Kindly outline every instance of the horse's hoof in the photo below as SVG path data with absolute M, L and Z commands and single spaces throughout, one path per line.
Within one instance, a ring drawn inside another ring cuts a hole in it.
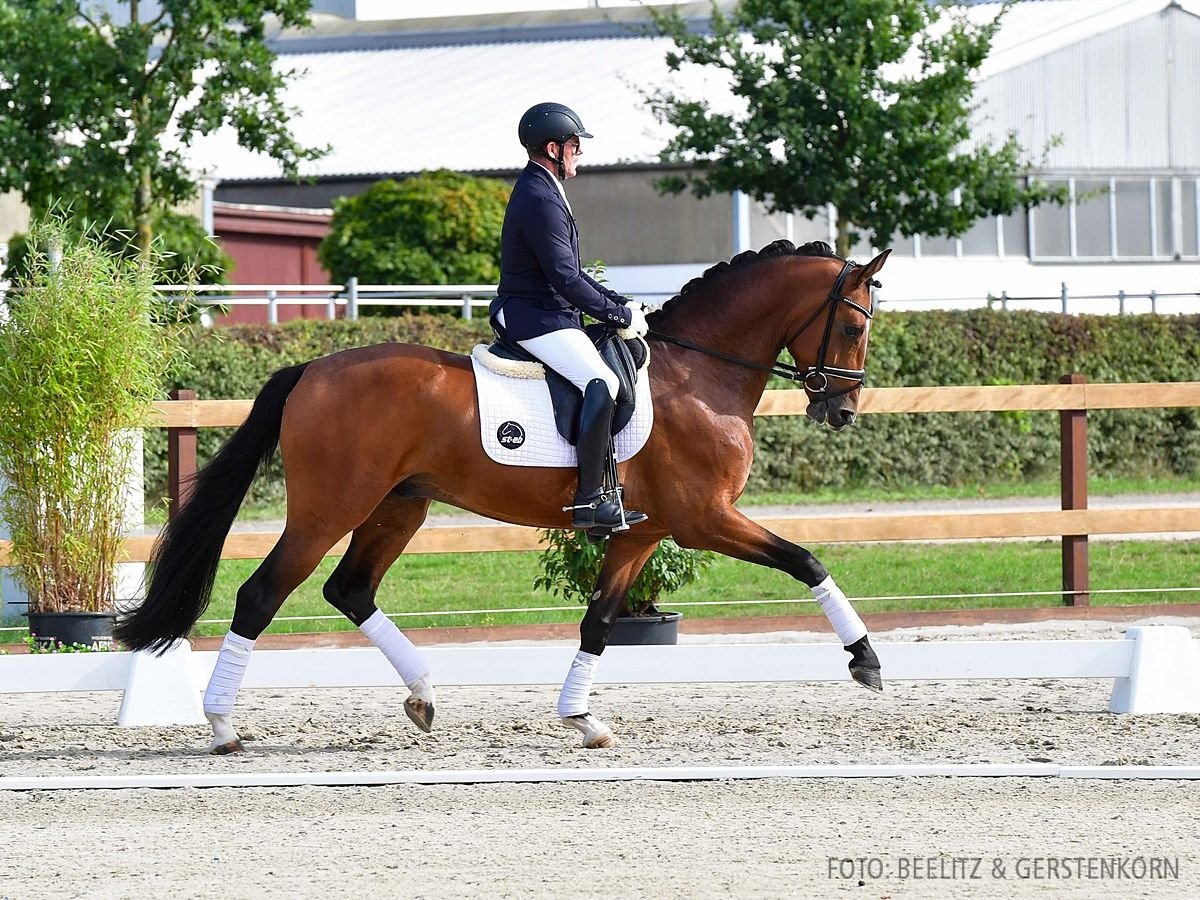
M 850 673 L 854 681 L 874 692 L 879 693 L 883 693 L 883 684 L 880 669 L 876 668 L 856 667 L 850 667 Z
M 235 739 L 221 744 L 212 746 L 209 752 L 212 755 L 221 756 L 245 752 L 245 748 L 240 739 Z
M 610 730 L 590 740 L 585 739 L 582 745 L 584 749 L 607 749 L 614 748 L 618 745 L 615 737 Z
M 617 747 L 617 740 L 608 727 L 589 713 L 579 715 L 564 717 L 560 720 L 565 727 L 582 732 L 583 738 L 581 746 L 585 749 L 608 749 Z
M 431 733 L 435 710 L 434 704 L 414 696 L 410 696 L 404 702 L 404 710 L 411 721 L 422 731 L 426 733 Z

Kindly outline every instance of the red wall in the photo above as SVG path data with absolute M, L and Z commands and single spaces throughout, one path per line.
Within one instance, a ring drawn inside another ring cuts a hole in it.
M 271 207 L 216 203 L 214 207 L 214 229 L 221 247 L 235 261 L 229 280 L 234 284 L 274 285 L 327 284 L 330 279 L 317 261 L 316 248 L 329 229 L 330 213 L 322 211 L 305 211 Z M 278 318 L 280 322 L 296 318 L 327 318 L 327 303 L 322 301 L 311 304 L 278 306 Z M 267 323 L 267 306 L 231 306 L 229 314 L 218 319 L 218 323 Z

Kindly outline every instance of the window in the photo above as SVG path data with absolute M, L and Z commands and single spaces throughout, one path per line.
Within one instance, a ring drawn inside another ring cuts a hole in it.
M 1115 189 L 1117 236 L 1115 255 L 1122 257 L 1151 257 L 1151 195 L 1148 182 L 1144 180 L 1117 180 Z
M 1154 238 L 1154 256 L 1172 258 L 1175 253 L 1172 220 L 1173 222 L 1172 183 L 1170 179 L 1151 179 L 1151 185 L 1154 192 L 1155 226 L 1153 234 Z
M 1031 212 L 1033 228 L 1033 256 L 1038 257 L 1067 257 L 1071 256 L 1070 222 L 1071 214 L 1068 206 L 1047 203 L 1034 208 Z M 1061 186 L 1068 183 L 1061 181 L 1048 181 L 1051 187 Z
M 1200 179 L 1193 175 L 1184 177 L 1110 178 L 1062 178 L 1046 181 L 1051 187 L 1067 186 L 1069 199 L 1065 205 L 1044 204 L 1029 211 L 1018 210 L 1010 215 L 979 220 L 958 240 L 923 235 L 918 242 L 920 256 L 995 256 L 998 252 L 1007 258 L 1029 256 L 1040 261 L 1105 259 L 1170 260 L 1178 254 L 1185 259 L 1200 259 Z
M 896 255 L 910 257 L 914 256 L 914 237 L 903 237 L 898 231 L 892 237 L 888 245 Z
M 1110 183 L 1108 179 L 1100 180 L 1077 179 L 1075 183 L 1076 208 L 1075 213 L 1076 239 L 1076 255 L 1083 257 L 1109 257 L 1113 255 L 1111 244 Z
M 920 250 L 922 256 L 957 256 L 957 240 L 941 236 L 929 236 L 921 235 Z
M 1009 257 L 1023 257 L 1029 255 L 1028 238 L 1028 214 L 1024 209 L 1019 209 L 1010 215 L 1002 217 L 1004 256 Z
M 999 224 L 997 217 L 987 217 L 978 221 L 966 232 L 961 236 L 962 252 L 963 256 L 996 256 L 998 252 L 997 237 L 997 231 Z
M 1200 231 L 1200 191 L 1198 191 L 1198 180 L 1193 178 L 1181 179 L 1182 244 L 1181 252 L 1184 257 L 1200 257 L 1200 243 L 1198 243 L 1198 231 Z

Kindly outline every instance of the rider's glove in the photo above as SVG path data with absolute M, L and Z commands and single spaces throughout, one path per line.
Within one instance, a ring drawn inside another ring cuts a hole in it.
M 634 301 L 626 304 L 631 313 L 631 323 L 626 327 L 618 330 L 617 334 L 621 339 L 626 340 L 645 337 L 649 330 L 645 315 L 647 307 L 642 303 Z

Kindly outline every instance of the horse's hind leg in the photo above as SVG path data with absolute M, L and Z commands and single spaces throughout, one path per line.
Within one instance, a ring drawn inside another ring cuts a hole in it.
M 306 530 L 289 526 L 264 561 L 238 591 L 233 620 L 221 648 L 204 696 L 204 711 L 214 730 L 214 737 L 210 752 L 219 755 L 241 751 L 243 747 L 231 721 L 232 710 L 255 642 L 270 623 L 288 595 L 309 576 L 323 557 L 340 537 L 327 530 Z
M 403 498 L 390 493 L 366 521 L 354 531 L 348 551 L 324 586 L 324 596 L 328 602 L 350 619 L 387 658 L 412 693 L 404 702 L 405 713 L 422 731 L 429 732 L 434 718 L 435 700 L 428 663 L 420 652 L 387 616 L 376 607 L 375 598 L 381 580 L 425 520 L 429 504 L 428 500 Z

